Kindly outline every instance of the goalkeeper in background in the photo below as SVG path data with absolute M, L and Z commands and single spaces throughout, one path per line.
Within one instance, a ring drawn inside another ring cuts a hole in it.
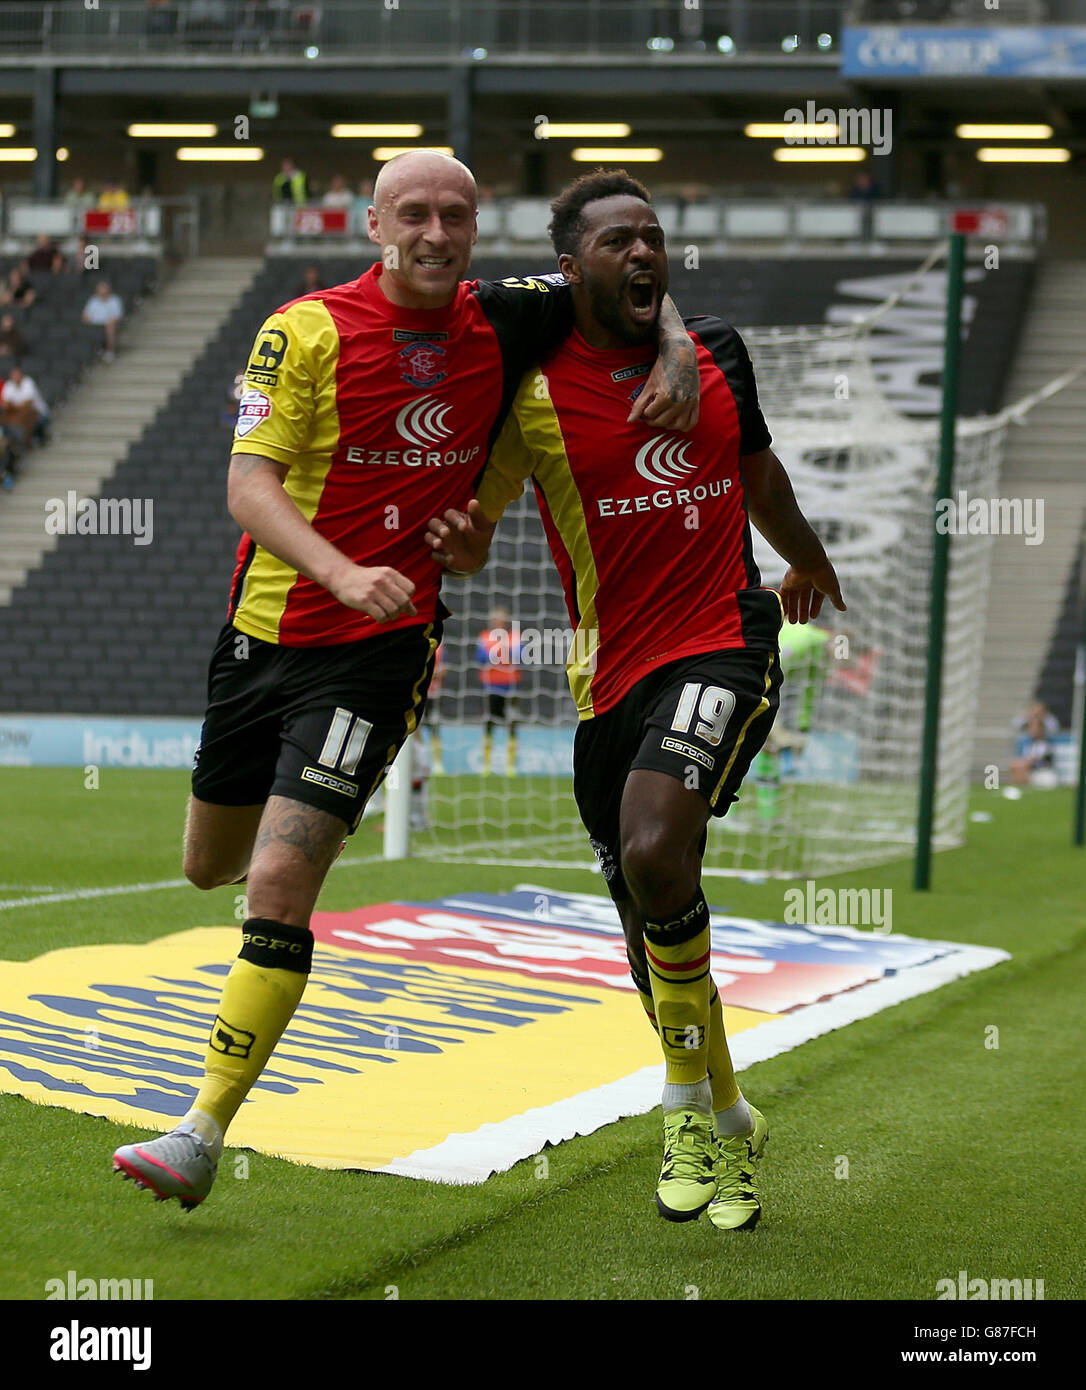
M 757 789 L 759 815 L 764 820 L 777 820 L 780 782 L 794 773 L 796 755 L 802 752 L 808 740 L 816 706 L 827 672 L 830 632 L 812 620 L 805 625 L 791 624 L 783 626 L 779 640 L 782 673 L 788 682 L 798 686 L 797 699 L 791 702 L 790 723 L 795 727 L 788 727 L 778 718 L 752 768 L 752 779 Z
M 623 925 L 632 976 L 666 1058 L 663 1160 L 656 1192 L 657 1211 L 672 1222 L 696 1219 L 704 1210 L 718 1229 L 750 1229 L 762 1214 L 755 1169 L 768 1135 L 767 1121 L 742 1095 L 733 1072 L 719 995 L 710 975 L 710 914 L 700 883 L 708 817 L 725 814 L 774 719 L 781 685 L 778 638 L 783 616 L 803 624 L 819 613 L 825 594 L 844 609 L 834 568 L 798 506 L 759 409 L 752 366 L 738 333 L 716 318 L 686 320 L 697 350 L 702 405 L 698 426 L 685 436 L 626 422 L 631 402 L 653 366 L 655 325 L 669 278 L 665 242 L 645 188 L 622 171 L 600 171 L 572 183 L 552 205 L 551 237 L 573 294 L 576 326 L 568 339 L 525 375 L 469 509 L 431 520 L 429 541 L 437 562 L 461 572 L 484 564 L 494 524 L 531 474 L 577 636 L 567 670 L 580 721 L 574 749 L 574 793 Z M 747 515 L 790 566 L 779 593 L 760 586 Z
M 520 649 L 519 633 L 514 629 L 510 612 L 500 607 L 494 609 L 490 616 L 490 626 L 480 633 L 476 651 L 476 660 L 480 668 L 480 678 L 486 691 L 487 707 L 484 731 L 482 772 L 485 777 L 491 772 L 493 731 L 502 722 L 507 726 L 506 775 L 513 776 L 515 772 L 516 748 L 515 691 L 522 677 L 519 669 Z

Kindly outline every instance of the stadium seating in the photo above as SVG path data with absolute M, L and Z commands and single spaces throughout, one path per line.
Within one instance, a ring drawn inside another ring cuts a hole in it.
M 271 259 L 264 266 L 234 312 L 104 489 L 106 497 L 154 498 L 154 544 L 137 548 L 130 537 L 64 536 L 0 614 L 0 647 L 11 655 L 0 667 L 0 707 L 12 711 L 198 715 L 204 709 L 206 664 L 215 634 L 224 620 L 238 530 L 226 509 L 225 482 L 232 433 L 223 419 L 235 374 L 243 368 L 255 333 L 268 311 L 299 293 L 305 260 Z M 841 282 L 860 275 L 891 275 L 914 269 L 911 264 L 882 261 L 867 267 L 842 259 L 811 259 L 798 266 L 787 259 L 703 261 L 697 269 L 686 269 L 677 250 L 672 259 L 672 293 L 681 308 L 718 314 L 738 324 L 820 323 Z M 1033 270 L 1029 262 L 1010 262 L 975 289 L 977 308 L 965 350 L 962 407 L 966 414 L 997 408 Z M 473 271 L 488 279 L 551 269 L 554 263 L 479 257 Z M 319 262 L 326 285 L 353 279 L 364 268 L 354 259 Z M 467 631 L 483 628 L 486 612 L 465 611 Z M 79 654 L 81 681 L 70 680 L 69 657 Z
M 57 406 L 102 347 L 102 329 L 82 324 L 82 312 L 98 281 L 105 278 L 122 300 L 128 316 L 154 284 L 157 262 L 151 257 L 110 257 L 105 253 L 99 271 L 55 275 L 48 272 L 30 272 L 29 278 L 37 293 L 37 301 L 30 310 L 10 309 L 29 347 L 21 359 L 27 373 L 34 378 L 51 411 Z M 0 262 L 0 274 L 4 279 L 21 258 L 8 258 Z
M 1034 693 L 1036 699 L 1040 700 L 1057 719 L 1061 728 L 1074 730 L 1073 709 L 1074 674 L 1076 658 L 1082 639 L 1083 594 L 1086 589 L 1086 535 L 1079 544 L 1076 560 L 1069 573 L 1059 617 Z

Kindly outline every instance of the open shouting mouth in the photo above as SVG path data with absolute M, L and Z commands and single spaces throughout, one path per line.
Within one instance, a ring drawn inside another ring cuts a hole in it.
M 640 324 L 650 324 L 655 320 L 659 305 L 659 290 L 658 279 L 654 273 L 642 270 L 634 272 L 626 281 L 625 292 L 628 309 L 634 321 Z

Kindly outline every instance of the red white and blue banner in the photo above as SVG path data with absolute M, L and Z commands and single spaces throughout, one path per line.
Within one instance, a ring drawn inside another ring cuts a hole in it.
M 659 1047 L 629 979 L 620 925 L 609 898 L 524 885 L 508 895 L 470 893 L 427 902 L 392 902 L 314 916 L 314 966 L 303 1002 L 227 1136 L 230 1143 L 321 1167 L 369 1169 L 448 1182 L 478 1182 L 555 1143 L 658 1105 L 663 1075 Z M 144 945 L 73 946 L 24 962 L 0 962 L 0 1091 L 159 1131 L 171 1128 L 197 1094 L 208 1033 L 239 937 L 237 926 L 193 928 Z M 713 912 L 712 961 L 737 1071 L 1008 957 L 1003 951 L 850 929 L 759 921 Z

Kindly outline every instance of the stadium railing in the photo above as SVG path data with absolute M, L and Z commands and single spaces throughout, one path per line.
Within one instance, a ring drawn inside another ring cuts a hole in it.
M 0 5 L 0 53 L 11 61 L 37 53 L 62 58 L 114 56 L 130 61 L 163 57 L 229 55 L 305 61 L 348 55 L 371 61 L 389 57 L 480 58 L 532 54 L 645 54 L 719 58 L 761 52 L 837 61 L 829 52 L 841 31 L 848 0 L 703 0 L 697 5 L 663 5 L 657 0 L 412 0 L 402 5 L 359 4 L 357 0 L 182 0 L 151 8 L 142 0 L 110 0 L 109 5 L 88 9 L 81 0 L 50 0 L 37 4 L 16 2 Z
M 1045 210 L 1042 204 L 890 200 L 868 204 L 844 199 L 716 198 L 685 202 L 664 196 L 653 202 L 662 225 L 672 238 L 690 237 L 716 248 L 730 243 L 791 244 L 915 243 L 937 241 L 952 231 L 999 240 L 1001 244 L 1029 248 L 1043 244 L 1046 230 Z M 269 228 L 272 245 L 283 249 L 366 240 L 366 200 L 357 199 L 352 208 L 332 208 L 317 204 L 297 208 L 282 202 L 271 207 Z M 507 198 L 481 204 L 479 211 L 479 240 L 510 245 L 541 242 L 550 213 L 547 199 Z
M 986 4 L 984 0 L 853 0 L 846 10 L 845 23 L 873 23 L 915 26 L 939 23 L 962 27 L 979 20 L 1002 25 L 1031 24 L 1064 17 L 1060 12 L 1060 0 L 998 0 L 996 5 Z
M 77 205 L 62 199 L 48 200 L 25 195 L 9 195 L 0 202 L 0 234 L 4 251 L 15 251 L 41 233 L 63 243 L 82 236 L 90 242 L 104 242 L 119 254 L 157 254 L 163 249 L 189 256 L 197 254 L 199 247 L 198 198 L 190 196 L 132 199 L 128 208 L 108 211 Z

